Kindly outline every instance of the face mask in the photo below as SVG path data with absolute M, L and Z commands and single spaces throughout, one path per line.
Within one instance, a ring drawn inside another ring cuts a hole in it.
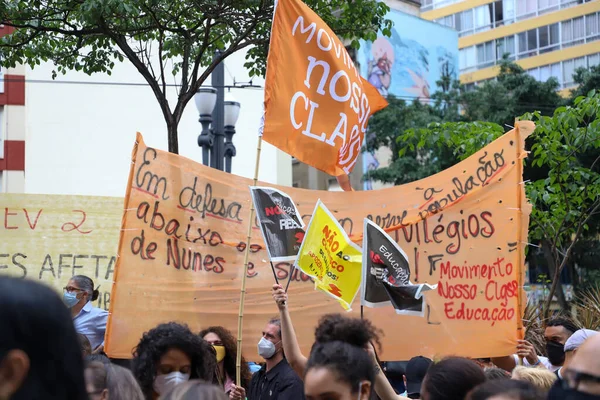
M 551 364 L 555 366 L 561 366 L 564 362 L 565 358 L 564 345 L 554 341 L 548 341 L 546 345 L 547 355 L 548 353 L 548 358 Z
M 80 299 L 77 298 L 77 293 L 65 292 L 63 294 L 63 300 L 65 304 L 68 308 L 72 308 L 73 307 L 78 303 L 79 303 Z
M 258 354 L 266 360 L 267 360 L 273 357 L 276 351 L 275 344 L 268 340 L 263 337 L 264 338 L 261 338 L 258 344 Z
M 216 359 L 217 363 L 221 362 L 224 358 L 226 354 L 226 351 L 224 346 L 220 345 L 213 345 L 214 350 L 215 348 L 216 354 Z
M 189 380 L 191 374 L 185 374 L 178 372 L 173 372 L 168 374 L 162 375 L 157 375 L 154 381 L 153 387 L 155 392 L 159 394 L 164 394 L 174 387 Z

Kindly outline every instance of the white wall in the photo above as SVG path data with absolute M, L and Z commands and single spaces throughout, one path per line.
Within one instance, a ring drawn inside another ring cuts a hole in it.
M 126 84 L 144 83 L 143 78 L 128 62 L 116 65 L 111 76 L 100 74 L 89 76 L 82 73 L 70 72 L 66 76 L 59 75 L 55 81 L 51 80 L 52 65 L 44 64 L 26 72 L 26 156 L 25 192 L 32 193 L 124 196 L 129 171 L 131 152 L 137 131 L 142 133 L 147 145 L 167 150 L 166 125 L 156 99 L 148 86 L 135 86 Z M 238 154 L 233 160 L 233 173 L 248 177 L 253 176 L 256 151 L 257 131 L 262 113 L 263 89 L 237 89 L 231 89 L 232 94 L 242 105 L 234 139 Z M 263 141 L 261 158 L 260 179 L 268 182 L 291 186 L 291 158 Z M 201 129 L 193 99 L 185 109 L 179 128 L 179 149 L 181 155 L 202 162 L 201 151 L 196 142 Z M 245 83 L 250 80 L 243 66 L 245 53 L 239 52 L 226 59 L 226 85 L 232 85 L 234 80 Z M 176 97 L 175 87 L 170 89 L 169 98 L 173 108 Z M 253 78 L 253 84 L 264 86 L 264 79 Z M 69 84 L 64 81 L 79 82 Z M 115 85 L 101 84 L 109 82 Z

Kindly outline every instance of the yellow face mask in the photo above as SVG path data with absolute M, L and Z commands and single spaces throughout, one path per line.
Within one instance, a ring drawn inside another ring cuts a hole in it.
M 216 354 L 216 359 L 217 363 L 221 362 L 224 358 L 226 354 L 226 351 L 224 346 L 220 345 L 213 345 L 214 350 L 215 348 Z

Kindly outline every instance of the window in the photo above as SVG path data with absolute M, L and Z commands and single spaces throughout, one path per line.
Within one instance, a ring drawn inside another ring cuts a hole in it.
M 539 0 L 539 4 L 538 11 L 539 14 L 542 14 L 554 11 L 559 9 L 559 0 Z
M 585 34 L 585 28 L 584 17 L 582 16 L 583 17 L 579 17 L 572 20 L 573 28 L 573 37 L 574 43 L 572 44 L 577 44 L 582 43 L 584 42 Z
M 526 32 L 522 32 L 518 34 L 519 47 L 518 49 L 520 58 L 530 57 L 531 56 L 536 55 L 537 51 L 537 29 L 533 29 Z
M 472 33 L 474 28 L 473 9 L 463 11 L 463 12 L 456 15 L 459 17 L 460 21 L 456 26 L 460 25 L 460 29 L 456 29 L 463 33 L 463 35 Z
M 540 79 L 540 73 L 539 68 L 536 68 L 529 70 L 526 72 L 537 80 L 539 81 Z
M 515 36 L 509 36 L 504 38 L 498 39 L 496 42 L 496 50 L 497 48 L 496 56 L 497 60 L 501 60 L 505 54 L 509 54 L 509 59 L 514 60 L 515 50 Z
M 479 6 L 474 9 L 475 22 L 474 24 L 476 32 L 479 32 L 491 29 L 491 8 L 488 4 L 483 6 Z
M 598 38 L 599 30 L 598 31 L 599 25 L 599 21 L 600 14 L 596 13 L 592 14 L 590 14 L 585 17 L 586 27 L 586 36 L 590 39 L 594 40 Z
M 516 3 L 517 7 L 516 11 L 517 19 L 526 19 L 536 14 L 537 8 L 537 0 L 517 0 Z
M 513 23 L 515 18 L 515 0 L 501 0 L 500 2 L 502 5 L 502 12 L 504 26 Z
M 594 66 L 596 66 L 600 64 L 600 53 L 592 55 L 590 55 L 588 57 L 588 67 L 590 68 Z
M 476 57 L 475 46 L 470 46 L 470 47 L 459 50 L 459 67 L 461 71 L 466 71 L 473 68 L 477 63 Z
M 476 46 L 477 56 L 477 65 L 480 67 L 485 67 L 493 65 L 495 62 L 495 52 L 493 46 L 495 41 L 490 41 Z
M 564 86 L 567 87 L 572 85 L 573 83 L 573 76 L 575 68 L 574 67 L 574 60 L 568 60 L 563 62 L 563 78 Z
M 550 25 L 538 28 L 539 42 L 540 53 L 556 50 L 559 46 L 559 28 L 557 23 Z
M 556 63 L 551 65 L 550 66 L 550 75 L 555 78 L 556 78 L 560 85 L 563 81 L 561 71 L 561 63 Z

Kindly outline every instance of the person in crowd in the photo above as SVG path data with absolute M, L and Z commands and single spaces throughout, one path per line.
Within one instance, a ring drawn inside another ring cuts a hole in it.
M 52 400 L 87 400 L 87 395 L 83 373 L 83 360 L 77 336 L 69 312 L 65 307 L 60 298 L 51 288 L 31 280 L 0 276 L 0 399 L 23 400 L 37 399 Z
M 596 335 L 598 332 L 593 330 L 585 329 L 580 329 L 573 334 L 566 342 L 564 347 L 565 355 L 565 360 L 562 368 L 558 370 L 557 369 L 556 373 L 559 379 L 562 379 L 562 369 L 565 368 L 566 369 L 579 348 L 586 340 L 592 336 Z
M 381 363 L 381 368 L 385 375 L 385 376 L 397 394 L 402 393 L 405 397 L 406 393 L 406 379 L 405 375 L 406 373 L 405 369 L 407 362 L 397 361 L 389 361 Z
M 394 389 L 383 373 L 381 373 L 380 363 L 376 355 L 373 342 L 381 349 L 379 337 L 382 332 L 365 319 L 348 318 L 338 314 L 330 314 L 322 317 L 315 331 L 315 342 L 320 343 L 326 343 L 332 341 L 342 341 L 367 350 L 371 356 L 376 375 L 374 386 L 377 394 L 382 400 L 395 400 L 399 398 Z M 308 360 L 302 353 L 299 346 L 288 309 L 288 295 L 280 284 L 274 284 L 272 290 L 273 298 L 280 312 L 282 331 L 283 345 L 286 356 L 290 364 L 298 376 L 304 376 Z
M 484 369 L 484 373 L 486 377 L 486 380 L 507 379 L 511 379 L 511 374 L 506 371 L 500 368 L 494 367 L 490 368 L 486 368 Z
M 407 389 L 405 396 L 411 399 L 421 399 L 421 387 L 428 370 L 432 363 L 431 359 L 420 356 L 411 358 L 406 366 L 405 385 Z
M 516 380 L 527 381 L 536 387 L 539 391 L 546 396 L 558 378 L 556 374 L 544 368 L 518 366 L 513 370 L 512 379 Z
M 237 347 L 236 340 L 230 331 L 223 327 L 219 326 L 212 326 L 200 332 L 201 337 L 215 348 L 216 355 L 217 367 L 215 371 L 216 376 L 215 379 L 228 395 L 235 383 L 234 379 L 236 376 Z M 248 390 L 251 377 L 249 367 L 242 355 L 241 368 L 241 385 L 244 389 Z
M 211 382 L 213 381 L 216 364 L 216 357 L 214 349 L 203 339 L 193 333 L 186 325 L 171 322 L 159 325 L 144 334 L 134 351 L 134 358 L 132 367 L 133 373 L 139 383 L 145 397 L 149 400 L 156 399 L 161 395 L 165 393 L 175 386 L 191 379 L 200 379 Z
M 259 371 L 253 375 L 248 392 L 247 399 L 251 400 L 272 399 L 276 400 L 295 399 L 304 399 L 304 389 L 302 381 L 292 368 L 284 356 L 283 350 L 281 321 L 277 318 L 272 318 L 267 324 L 258 345 L 258 353 L 266 362 L 265 366 Z M 246 397 L 246 392 L 242 386 L 235 386 L 230 393 L 230 399 L 235 400 L 244 400 Z
M 574 355 L 568 366 L 562 374 L 563 379 L 558 381 L 551 390 L 548 396 L 549 400 L 557 400 L 561 399 L 574 400 L 583 400 L 600 399 L 600 335 L 594 335 L 584 342 Z
M 228 396 L 224 393 L 222 388 L 214 384 L 199 380 L 191 380 L 175 387 L 164 395 L 160 397 L 160 400 L 227 400 Z
M 497 366 L 511 372 L 519 363 L 519 357 L 523 357 L 523 366 L 537 366 L 541 365 L 554 372 L 558 370 L 563 365 L 565 357 L 564 349 L 564 345 L 569 337 L 579 329 L 570 319 L 562 317 L 555 317 L 547 322 L 545 329 L 544 335 L 546 342 L 547 357 L 538 356 L 534 346 L 529 342 L 525 340 L 518 340 L 517 353 L 510 356 L 492 358 L 492 362 Z
M 92 361 L 87 364 L 85 371 L 86 387 L 90 400 L 143 400 L 144 396 L 137 382 L 130 371 L 122 367 L 108 363 L 104 363 L 97 361 Z
M 421 392 L 421 398 L 424 400 L 463 400 L 470 391 L 486 380 L 484 372 L 476 362 L 465 358 L 457 357 L 448 357 L 439 362 L 432 364 L 429 368 L 422 385 Z
M 345 342 L 334 341 L 323 343 L 316 342 L 313 347 L 306 366 L 306 373 L 304 377 L 306 400 L 327 400 L 331 399 L 344 400 L 369 400 L 374 379 L 374 370 L 370 357 L 364 348 L 354 346 Z
M 494 380 L 488 381 L 478 386 L 470 392 L 466 399 L 467 400 L 541 400 L 545 399 L 545 396 L 537 390 L 537 388 L 530 383 L 525 381 L 513 380 Z
M 82 353 L 84 358 L 92 354 L 92 350 L 91 345 L 87 337 L 87 336 L 84 335 L 80 333 L 77 334 L 78 337 Z
M 82 275 L 77 275 L 72 277 L 64 288 L 63 297 L 64 302 L 71 311 L 74 325 L 77 332 L 86 336 L 90 343 L 94 353 L 102 352 L 103 348 L 108 312 L 92 305 L 93 301 L 97 300 L 99 293 L 98 288 L 95 289 L 93 281 L 89 277 Z
M 111 362 L 109 358 L 106 355 L 102 354 L 92 354 L 90 355 L 85 357 L 85 364 L 90 363 L 95 361 L 100 362 L 104 364 L 110 364 Z

